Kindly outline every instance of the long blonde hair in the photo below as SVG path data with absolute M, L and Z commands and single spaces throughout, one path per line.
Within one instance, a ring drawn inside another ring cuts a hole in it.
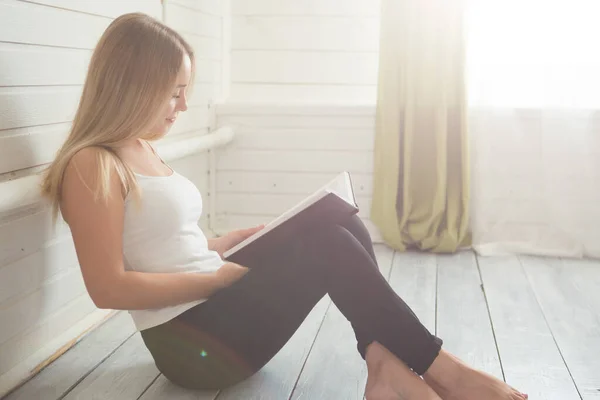
M 115 168 L 126 193 L 138 191 L 135 176 L 129 167 L 117 156 L 115 149 L 126 141 L 136 138 L 153 140 L 151 129 L 161 117 L 159 111 L 168 103 L 186 53 L 192 61 L 192 75 L 195 63 L 192 47 L 177 32 L 151 17 L 141 13 L 129 13 L 116 18 L 108 27 L 98 42 L 91 59 L 79 104 L 69 135 L 43 177 L 41 190 L 43 196 L 51 200 L 53 220 L 57 218 L 59 212 L 63 179 L 66 168 L 73 156 L 82 149 L 92 147 L 99 149 L 97 159 L 98 170 L 96 196 L 106 200 L 109 196 L 110 171 Z

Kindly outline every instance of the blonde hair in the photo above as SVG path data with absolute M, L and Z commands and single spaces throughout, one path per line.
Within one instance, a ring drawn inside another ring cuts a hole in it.
M 91 59 L 77 111 L 69 135 L 43 177 L 41 190 L 43 196 L 51 200 L 53 220 L 57 218 L 59 212 L 63 179 L 67 167 L 72 157 L 83 148 L 92 147 L 98 149 L 97 156 L 98 173 L 97 178 L 96 196 L 106 200 L 109 196 L 111 172 L 114 168 L 120 179 L 125 193 L 138 192 L 135 176 L 131 170 L 117 155 L 115 149 L 126 141 L 137 138 L 149 140 L 158 139 L 159 135 L 152 135 L 151 130 L 161 118 L 159 111 L 167 105 L 186 53 L 191 61 L 193 74 L 195 62 L 192 48 L 177 32 L 151 17 L 141 13 L 129 13 L 116 18 L 107 28 L 97 44 Z

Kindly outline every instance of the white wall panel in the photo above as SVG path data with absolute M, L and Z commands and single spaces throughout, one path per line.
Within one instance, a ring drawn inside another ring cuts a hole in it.
M 249 2 L 242 0 L 232 0 L 232 36 L 231 103 L 294 104 L 298 105 L 315 104 L 375 104 L 378 62 L 379 22 L 379 0 L 352 0 L 341 2 L 334 0 L 260 0 Z
M 229 193 L 283 194 L 307 194 L 313 192 L 328 182 L 336 177 L 337 173 L 304 173 L 300 172 L 294 173 L 272 172 L 236 171 L 219 171 L 217 178 L 217 190 L 219 195 Z M 372 192 L 372 175 L 365 173 L 352 173 L 352 181 L 356 196 L 370 196 Z
M 204 37 L 182 32 L 182 35 L 187 42 L 193 47 L 195 54 L 196 58 L 208 60 L 213 60 L 220 61 L 222 57 L 222 51 L 223 47 L 220 39 L 211 37 Z
M 341 17 L 317 16 L 309 18 L 302 16 L 283 16 L 275 18 L 271 16 L 234 16 L 232 22 L 232 50 L 306 50 L 362 52 L 377 52 L 379 39 L 379 20 L 375 17 Z
M 0 52 L 3 56 L 0 60 L 0 86 L 34 86 L 79 85 L 83 84 L 92 50 L 63 48 L 7 43 L 0 43 Z M 65 68 L 66 64 L 70 67 Z
M 363 116 L 358 116 L 328 117 L 322 114 L 316 115 L 285 115 L 279 114 L 275 111 L 272 115 L 231 115 L 219 116 L 219 125 L 230 125 L 245 129 L 251 128 L 296 129 L 304 129 L 308 128 L 319 129 L 339 128 L 356 129 L 374 129 L 375 125 L 375 118 L 366 118 Z M 277 106 L 272 108 L 277 111 Z M 328 109 L 325 105 L 322 109 Z
M 304 105 L 305 104 L 321 104 L 325 105 L 338 104 L 366 104 L 370 105 L 375 104 L 377 93 L 376 85 L 367 85 L 357 86 L 314 84 L 296 84 L 292 85 L 284 84 L 262 83 L 242 83 L 238 82 L 231 86 L 231 95 L 230 99 L 232 103 L 247 104 L 259 103 L 260 104 L 279 104 L 284 100 L 286 103 Z
M 52 226 L 50 213 L 47 209 L 33 213 L 27 213 L 23 216 L 19 218 L 11 218 L 7 221 L 0 221 L 0 267 L 16 261 L 38 251 L 44 247 L 46 243 L 69 232 L 68 226 L 63 222 L 59 220 L 56 226 Z
M 75 114 L 81 91 L 81 87 L 28 87 L 0 88 L 0 130 L 68 122 L 70 122 Z
M 234 15 L 269 15 L 273 16 L 288 15 L 303 15 L 308 16 L 321 15 L 338 16 L 375 16 L 379 15 L 379 0 L 347 0 L 342 3 L 338 0 L 255 0 L 251 1 L 243 0 L 232 0 L 232 10 Z
M 230 125 L 236 128 L 237 135 L 232 143 L 217 154 L 217 200 L 216 231 L 221 233 L 228 230 L 269 221 L 305 197 L 324 185 L 342 171 L 350 172 L 360 210 L 359 215 L 368 226 L 374 241 L 381 240 L 378 231 L 369 220 L 372 192 L 373 149 L 374 131 L 374 107 L 342 106 L 243 105 L 239 104 L 218 107 L 218 125 Z
M 170 3 L 179 5 L 179 6 L 187 8 L 207 14 L 215 16 L 223 16 L 223 0 L 170 0 Z
M 171 26 L 176 26 L 178 31 L 205 37 L 214 38 L 221 38 L 221 29 L 222 17 L 218 15 L 208 14 L 201 11 L 196 11 L 172 2 L 168 2 L 165 13 L 166 22 Z
M 57 241 L 51 241 L 47 243 L 45 247 L 36 252 L 31 254 L 1 268 L 0 269 L 0 304 L 14 296 L 22 295 L 39 288 L 43 283 L 68 269 L 78 266 L 77 258 L 75 252 L 74 246 L 70 236 L 66 235 Z M 39 267 L 44 265 L 44 269 Z
M 60 146 L 68 134 L 70 123 L 55 124 L 22 128 L 12 129 L 4 131 L 0 131 L 0 149 L 2 149 L 2 158 L 0 158 L 0 174 L 17 170 L 45 164 L 51 162 Z
M 1 304 L 0 309 L 0 321 L 4 321 L 0 332 L 0 344 L 5 341 L 34 325 L 47 316 L 57 311 L 69 302 L 86 293 L 85 286 L 79 268 L 70 268 L 54 277 L 43 286 L 32 293 L 28 294 L 14 301 L 9 300 Z
M 64 9 L 114 18 L 126 13 L 133 12 L 143 12 L 156 18 L 160 19 L 162 11 L 160 1 L 148 0 L 104 0 L 100 1 L 96 0 L 23 0 L 28 2 L 42 5 L 46 5 Z
M 218 158 L 218 171 L 263 171 L 286 172 L 336 172 L 345 170 L 358 173 L 372 173 L 373 154 L 369 152 L 356 152 L 338 151 L 334 152 L 322 151 L 292 151 L 284 152 L 272 150 L 242 150 L 238 151 L 222 150 Z
M 265 149 L 298 150 L 329 150 L 336 151 L 373 150 L 373 134 L 367 130 L 359 129 L 282 129 L 278 128 L 270 129 L 245 129 L 241 127 L 237 129 L 235 141 L 228 147 L 239 149 Z
M 112 19 L 88 14 L 79 13 L 58 8 L 41 6 L 36 4 L 12 0 L 0 0 L 0 13 L 3 17 L 0 26 L 0 38 L 1 42 L 7 42 L 87 49 L 93 49 L 100 36 Z
M 232 67 L 231 78 L 234 83 L 257 83 L 316 84 L 341 85 L 375 85 L 377 80 L 377 60 L 371 53 L 341 53 L 305 51 L 307 52 L 284 51 L 273 52 L 267 51 L 234 51 L 232 55 Z

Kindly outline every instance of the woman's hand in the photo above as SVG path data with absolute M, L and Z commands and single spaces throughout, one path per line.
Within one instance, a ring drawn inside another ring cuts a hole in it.
M 254 234 L 264 228 L 264 224 L 262 224 L 257 226 L 245 229 L 238 230 L 232 231 L 221 237 L 209 240 L 209 249 L 216 251 L 222 258 L 224 253 L 230 249 Z
M 248 272 L 248 268 L 235 263 L 227 262 L 219 268 L 215 273 L 218 283 L 220 289 L 227 287 L 231 285 L 241 278 Z

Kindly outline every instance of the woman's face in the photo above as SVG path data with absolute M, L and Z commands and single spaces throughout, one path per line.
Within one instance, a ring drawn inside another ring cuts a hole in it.
M 183 112 L 187 110 L 187 106 L 186 89 L 189 83 L 191 75 L 191 61 L 187 53 L 184 57 L 183 63 L 176 80 L 176 86 L 170 94 L 170 99 L 167 106 L 162 113 L 164 116 L 153 129 L 151 133 L 157 133 L 162 136 L 166 135 L 175 122 L 180 112 Z

